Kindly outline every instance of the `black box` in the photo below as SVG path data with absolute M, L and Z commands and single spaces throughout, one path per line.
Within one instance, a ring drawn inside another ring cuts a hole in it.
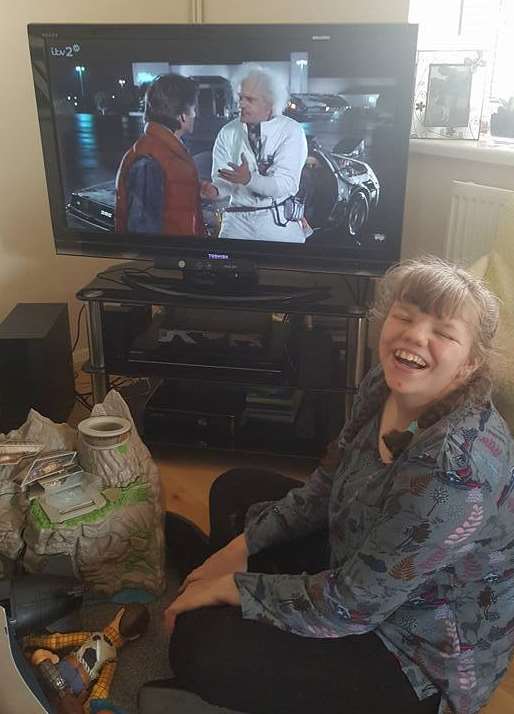
M 103 344 L 105 361 L 107 366 L 120 360 L 126 360 L 132 343 L 136 337 L 148 329 L 152 321 L 152 308 L 148 305 L 124 305 L 107 303 L 103 306 L 102 327 Z
M 240 388 L 224 384 L 217 385 L 204 383 L 200 386 L 194 382 L 180 382 L 176 380 L 166 380 L 147 403 L 144 414 L 143 427 L 145 441 L 152 443 L 164 442 L 187 445 L 234 448 L 238 424 L 245 402 L 244 392 Z
M 18 427 L 25 421 L 29 410 L 33 408 L 54 421 L 63 422 L 67 420 L 74 403 L 74 378 L 67 304 L 58 303 L 19 303 L 0 325 L 0 432 L 5 432 Z

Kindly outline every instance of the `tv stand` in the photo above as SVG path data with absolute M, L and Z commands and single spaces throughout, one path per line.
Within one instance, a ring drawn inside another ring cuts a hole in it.
M 198 302 L 206 301 L 256 303 L 279 301 L 316 301 L 325 299 L 330 296 L 330 290 L 326 288 L 314 288 L 308 289 L 293 287 L 268 286 L 250 282 L 233 285 L 223 280 L 201 283 L 201 277 L 188 278 L 184 275 L 183 279 L 159 276 L 144 272 L 123 271 L 122 280 L 129 286 L 135 289 L 141 289 L 172 297 L 185 297 Z
M 209 258 L 190 261 L 180 260 L 175 264 L 157 263 L 150 269 L 140 270 L 129 267 L 121 271 L 121 279 L 129 286 L 137 290 L 141 289 L 174 297 L 185 297 L 199 302 L 204 300 L 228 302 L 261 302 L 305 300 L 316 301 L 330 297 L 330 290 L 326 288 L 306 288 L 260 285 L 256 265 L 244 259 L 230 260 L 223 255 L 209 254 Z M 169 268 L 179 268 L 182 278 L 174 277 Z
M 247 296 L 190 293 L 181 280 L 165 276 L 165 285 L 157 283 L 150 289 L 142 276 L 155 269 L 132 271 L 123 265 L 100 274 L 76 295 L 88 305 L 90 361 L 83 367 L 91 376 L 93 403 L 102 402 L 109 388 L 109 375 L 157 378 L 163 382 L 145 407 L 144 438 L 149 443 L 168 443 L 204 446 L 250 451 L 261 450 L 317 457 L 328 441 L 336 436 L 350 411 L 355 394 L 368 366 L 366 307 L 327 302 L 328 290 L 258 286 Z M 269 398 L 265 392 L 279 389 L 283 394 Z M 302 402 L 298 408 L 296 392 L 302 392 Z M 310 411 L 307 415 L 302 412 L 306 403 Z M 251 434 L 251 418 L 256 429 Z
M 181 286 L 189 294 L 199 293 L 217 295 L 244 295 L 251 294 L 258 285 L 259 281 L 258 273 L 255 263 L 250 260 L 242 258 L 232 258 L 226 253 L 209 252 L 202 256 L 190 258 L 169 259 L 165 257 L 158 258 L 154 264 L 155 274 L 146 271 L 146 277 L 150 283 L 154 280 L 161 283 L 170 270 L 180 270 L 182 277 Z

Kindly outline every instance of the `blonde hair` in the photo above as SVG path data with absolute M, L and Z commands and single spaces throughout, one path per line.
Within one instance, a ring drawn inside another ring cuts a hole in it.
M 495 381 L 496 371 L 501 365 L 502 359 L 495 340 L 499 324 L 500 305 L 498 299 L 485 285 L 481 280 L 459 266 L 434 256 L 425 256 L 421 258 L 406 260 L 388 270 L 385 274 L 379 286 L 374 306 L 371 311 L 371 319 L 381 328 L 394 302 L 404 302 L 414 305 L 423 312 L 433 314 L 440 318 L 466 318 L 471 313 L 472 318 L 469 322 L 473 335 L 470 358 L 478 365 L 472 381 L 476 383 L 479 377 L 490 386 Z

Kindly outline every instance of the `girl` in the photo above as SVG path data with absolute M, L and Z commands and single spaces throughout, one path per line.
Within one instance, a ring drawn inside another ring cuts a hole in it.
M 212 703 L 258 714 L 329 712 L 431 714 L 473 714 L 484 705 L 507 668 L 514 645 L 514 454 L 511 434 L 491 401 L 491 367 L 495 360 L 493 342 L 498 322 L 498 300 L 477 280 L 463 270 L 433 257 L 405 262 L 385 273 L 374 312 L 381 325 L 378 365 L 367 375 L 331 458 L 320 465 L 303 485 L 275 474 L 247 470 L 227 472 L 216 481 L 211 492 L 211 545 L 218 550 L 186 578 L 181 593 L 165 613 L 171 630 L 170 655 L 178 686 L 195 692 Z

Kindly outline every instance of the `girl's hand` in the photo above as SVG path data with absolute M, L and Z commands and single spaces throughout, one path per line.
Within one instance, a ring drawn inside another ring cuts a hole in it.
M 232 540 L 229 544 L 209 557 L 202 565 L 192 571 L 185 579 L 179 589 L 179 595 L 192 583 L 199 580 L 214 579 L 219 577 L 237 572 L 245 572 L 247 569 L 247 563 L 248 553 L 244 534 L 241 535 Z
M 226 605 L 240 606 L 240 595 L 232 574 L 228 574 L 221 577 L 210 579 L 204 579 L 193 582 L 169 605 L 164 614 L 166 631 L 171 635 L 173 631 L 177 615 L 189 611 L 203 607 Z

